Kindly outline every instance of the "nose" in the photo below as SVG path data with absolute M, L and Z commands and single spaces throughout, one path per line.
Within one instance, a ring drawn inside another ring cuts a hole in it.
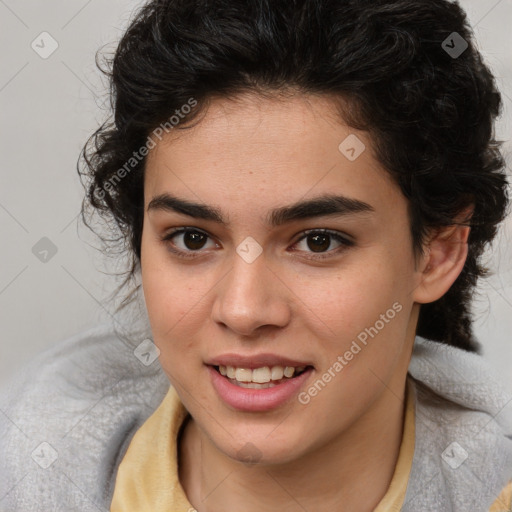
M 212 311 L 214 321 L 228 328 L 237 334 L 245 336 L 251 336 L 264 326 L 283 327 L 287 325 L 291 317 L 290 303 L 291 293 L 284 283 L 276 277 L 276 273 L 268 266 L 263 253 L 254 261 L 249 263 L 237 254 L 234 255 L 232 268 L 216 288 L 217 292 Z

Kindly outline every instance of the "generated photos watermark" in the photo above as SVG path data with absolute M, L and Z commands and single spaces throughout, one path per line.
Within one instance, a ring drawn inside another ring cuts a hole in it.
M 137 167 L 140 162 L 148 155 L 149 151 L 155 147 L 157 143 L 155 138 L 161 141 L 164 133 L 170 133 L 192 110 L 199 103 L 193 98 L 189 98 L 188 102 L 180 107 L 180 109 L 176 109 L 174 114 L 152 131 L 151 135 L 148 136 L 145 143 L 138 150 L 133 152 L 132 157 L 129 158 L 122 167 L 117 170 L 116 173 L 107 180 L 102 187 L 97 187 L 95 191 L 95 196 L 100 200 L 104 199 L 105 195 L 113 191 L 123 178 L 130 174 L 133 169 Z
M 362 349 L 361 345 L 367 346 L 370 336 L 372 339 L 404 308 L 399 302 L 395 302 L 385 313 L 380 315 L 379 320 L 376 321 L 373 326 L 366 328 L 357 335 L 357 340 L 353 340 L 349 349 L 345 351 L 343 355 L 339 355 L 334 363 L 305 391 L 299 393 L 298 400 L 301 404 L 306 405 L 338 375 Z

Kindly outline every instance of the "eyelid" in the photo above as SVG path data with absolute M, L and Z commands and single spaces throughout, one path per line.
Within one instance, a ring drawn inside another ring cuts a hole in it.
M 322 228 L 312 228 L 314 229 L 309 229 L 302 232 L 300 238 L 293 244 L 294 246 L 312 234 L 322 234 L 327 235 L 337 240 L 341 244 L 338 248 L 329 250 L 329 251 L 317 253 L 313 252 L 307 252 L 307 254 L 311 254 L 314 256 L 305 256 L 305 258 L 314 261 L 318 261 L 333 258 L 337 256 L 345 250 L 355 245 L 355 243 L 352 238 L 339 231 Z
M 172 246 L 171 242 L 174 237 L 181 234 L 185 234 L 189 232 L 202 234 L 212 240 L 214 239 L 210 234 L 203 230 L 198 228 L 187 226 L 175 228 L 161 236 L 160 239 L 166 246 L 168 250 L 179 257 L 183 259 L 192 259 L 197 258 L 196 254 L 199 254 L 203 251 L 185 251 L 181 249 L 173 247 Z M 216 241 L 216 245 L 218 245 Z
M 345 233 L 340 231 L 323 228 L 313 228 L 305 230 L 300 233 L 300 237 L 295 243 L 301 241 L 309 235 L 318 233 L 323 234 L 329 235 L 345 243 L 349 244 L 353 244 L 354 240 L 349 235 Z

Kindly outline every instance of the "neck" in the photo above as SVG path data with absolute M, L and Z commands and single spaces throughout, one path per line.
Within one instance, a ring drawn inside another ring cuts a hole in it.
M 402 437 L 405 408 L 405 382 L 391 389 L 386 388 L 372 406 L 350 427 L 331 441 L 286 464 L 278 465 L 247 465 L 223 455 L 191 418 L 184 427 L 179 445 L 179 479 L 190 502 L 201 512 L 229 512 L 241 510 L 248 512 L 271 510 L 330 512 L 334 510 L 365 512 L 373 511 L 387 491 L 394 473 Z

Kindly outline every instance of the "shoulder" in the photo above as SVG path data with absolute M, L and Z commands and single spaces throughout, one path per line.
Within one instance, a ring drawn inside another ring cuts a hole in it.
M 507 512 L 512 511 L 512 479 L 502 491 L 499 496 L 493 504 L 489 510 L 489 512 Z
M 440 509 L 464 510 L 488 510 L 512 477 L 512 404 L 510 392 L 490 364 L 480 355 L 417 337 L 409 367 L 409 373 L 413 378 L 417 393 L 416 408 L 416 444 L 408 496 L 423 495 L 421 490 L 427 474 L 435 474 L 430 482 L 431 495 L 436 495 Z M 416 498 L 414 503 L 422 509 Z
M 481 355 L 416 336 L 408 373 L 417 381 L 421 382 L 421 386 L 430 397 L 432 407 L 437 406 L 440 412 L 444 409 L 448 411 L 458 413 L 462 421 L 466 418 L 474 422 L 474 415 L 486 417 L 500 431 L 506 435 L 512 434 L 512 409 L 510 402 L 512 390 L 508 390 L 506 386 L 494 369 Z
M 69 509 L 94 510 L 105 506 L 109 499 L 117 467 L 133 434 L 161 402 L 169 387 L 169 382 L 157 360 L 148 366 L 136 357 L 135 350 L 141 340 L 128 341 L 118 335 L 112 325 L 103 325 L 80 333 L 59 343 L 36 357 L 0 390 L 0 459 L 3 467 L 0 473 L 0 506 L 13 511 L 20 510 L 51 509 L 66 504 Z

